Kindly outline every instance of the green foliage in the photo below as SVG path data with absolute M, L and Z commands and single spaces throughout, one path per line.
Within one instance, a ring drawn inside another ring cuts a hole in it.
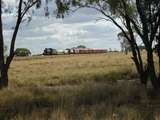
M 29 49 L 25 48 L 17 48 L 15 51 L 15 55 L 18 56 L 27 56 L 31 55 L 31 53 Z
M 37 9 L 40 8 L 41 4 L 41 0 L 38 0 L 37 4 L 36 2 L 36 7 Z
M 109 5 L 110 9 L 110 10 L 114 15 L 120 7 L 120 0 L 109 0 L 107 1 L 110 6 Z
M 59 0 L 56 0 L 57 10 L 57 18 L 64 18 L 64 13 L 67 13 L 69 9 L 69 3 L 68 2 L 64 0 L 63 2 Z
M 81 45 L 77 46 L 77 48 L 86 48 L 86 46 L 84 45 Z

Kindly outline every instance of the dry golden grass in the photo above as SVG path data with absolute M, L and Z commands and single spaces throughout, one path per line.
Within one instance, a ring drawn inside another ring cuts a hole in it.
M 20 58 L 16 58 L 11 66 L 10 72 L 10 76 L 9 77 L 11 81 L 11 86 L 27 86 L 25 85 L 32 86 L 37 86 L 41 85 L 52 86 L 70 84 L 78 84 L 86 82 L 102 81 L 122 79 L 129 79 L 137 77 L 136 74 L 133 62 L 130 58 L 130 55 L 126 56 L 121 54 L 115 53 L 110 54 L 108 53 L 109 54 L 105 54 L 83 55 L 70 55 L 64 56 L 42 57 Z
M 146 94 L 146 91 L 140 86 L 139 82 L 133 81 L 129 81 L 138 78 L 135 68 L 130 55 L 123 55 L 119 53 L 109 53 L 107 54 L 81 55 L 66 55 L 42 57 L 33 57 L 15 58 L 11 66 L 9 74 L 10 81 L 9 88 L 4 90 L 0 91 L 0 120 L 160 120 L 159 113 L 160 113 L 159 106 L 159 102 L 160 98 L 157 98 L 154 100 Z

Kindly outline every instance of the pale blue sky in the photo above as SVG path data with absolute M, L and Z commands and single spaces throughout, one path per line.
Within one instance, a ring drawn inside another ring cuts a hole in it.
M 36 15 L 35 17 L 34 15 L 32 20 L 29 24 L 27 23 L 23 23 L 20 28 L 17 39 L 16 43 L 16 47 L 25 47 L 30 49 L 34 54 L 41 53 L 42 53 L 43 49 L 47 47 L 50 47 L 58 49 L 63 49 L 72 47 L 76 46 L 80 44 L 83 44 L 90 48 L 101 48 L 110 49 L 108 48 L 116 49 L 120 50 L 120 45 L 118 40 L 117 38 L 117 34 L 119 31 L 112 23 L 104 21 L 96 21 L 97 18 L 101 16 L 102 15 L 98 13 L 93 10 L 85 9 L 79 10 L 77 13 L 71 14 L 62 20 L 63 19 L 57 19 L 53 16 L 49 18 L 45 18 L 43 14 L 44 14 L 43 9 L 36 11 Z M 14 26 L 15 20 L 15 19 L 14 15 L 4 15 L 3 17 L 5 32 L 4 30 L 5 41 L 8 46 L 11 38 L 12 32 L 10 28 Z

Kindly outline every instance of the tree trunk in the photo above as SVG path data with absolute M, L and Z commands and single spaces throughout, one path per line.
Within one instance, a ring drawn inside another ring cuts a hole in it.
M 153 57 L 153 54 L 152 49 L 148 49 L 147 53 L 148 51 L 147 56 L 147 61 L 148 65 L 149 75 L 152 85 L 155 89 L 159 89 L 160 88 L 160 84 L 159 84 L 155 69 Z
M 148 74 L 147 76 L 145 72 L 141 73 L 140 74 L 141 84 L 145 86 L 147 86 L 147 84 Z
M 1 70 L 0 83 L 0 89 L 7 87 L 8 87 L 8 69 L 4 64 Z
M 138 59 L 136 49 L 132 47 L 131 46 L 132 50 L 131 48 L 132 52 L 132 56 L 133 55 L 132 59 L 136 67 L 136 69 L 139 75 L 140 79 L 142 85 L 146 86 L 147 85 L 148 73 L 148 69 L 146 68 L 147 69 L 143 68 L 143 67 Z

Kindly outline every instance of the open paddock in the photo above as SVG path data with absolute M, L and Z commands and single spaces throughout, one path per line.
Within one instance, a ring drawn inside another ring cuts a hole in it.
M 131 59 L 131 55 L 125 55 L 118 53 L 108 53 L 104 54 L 95 54 L 69 55 L 47 56 L 21 57 L 16 57 L 13 62 L 10 68 L 9 75 L 10 82 L 9 83 L 9 88 L 0 91 L 0 120 L 160 120 L 160 98 L 156 96 L 149 90 L 147 94 L 143 87 L 139 84 L 138 75 L 137 75 L 133 61 Z

